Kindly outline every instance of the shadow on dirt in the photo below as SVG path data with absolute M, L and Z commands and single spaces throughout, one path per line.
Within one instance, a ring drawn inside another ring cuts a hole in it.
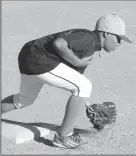
M 28 129 L 32 132 L 34 133 L 34 140 L 40 143 L 42 143 L 48 146 L 54 147 L 53 146 L 52 140 L 46 139 L 44 137 L 40 137 L 41 135 L 41 133 L 35 126 L 48 129 L 51 131 L 57 131 L 59 129 L 60 125 L 58 125 L 47 123 L 25 123 L 11 120 L 3 119 L 1 119 L 1 121 L 9 124 L 18 125 Z M 90 134 L 92 134 L 92 130 L 86 130 L 82 129 L 74 128 L 74 131 L 77 131 L 80 135 L 87 136 Z

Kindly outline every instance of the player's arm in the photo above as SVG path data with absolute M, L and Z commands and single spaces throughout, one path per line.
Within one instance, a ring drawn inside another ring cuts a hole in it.
M 91 60 L 91 56 L 86 58 L 81 59 L 76 56 L 71 49 L 68 48 L 68 44 L 63 38 L 60 38 L 56 39 L 53 43 L 53 45 L 59 55 L 64 59 L 69 62 L 73 65 L 79 67 L 88 66 L 86 65 L 90 64 Z

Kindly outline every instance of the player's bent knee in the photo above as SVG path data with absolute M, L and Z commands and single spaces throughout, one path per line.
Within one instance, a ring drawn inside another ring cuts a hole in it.
M 92 90 L 92 84 L 90 80 L 86 79 L 83 83 L 82 80 L 80 84 L 76 89 L 74 93 L 73 91 L 73 95 L 86 98 L 90 98 Z
M 83 84 L 82 92 L 83 92 L 85 97 L 89 98 L 91 95 L 92 89 L 92 85 L 91 81 L 87 79 L 84 85 Z
M 19 94 L 15 94 L 13 98 L 14 106 L 15 104 L 16 109 L 20 109 L 28 106 L 32 104 L 33 104 L 33 100 L 30 99 L 25 97 L 21 97 Z

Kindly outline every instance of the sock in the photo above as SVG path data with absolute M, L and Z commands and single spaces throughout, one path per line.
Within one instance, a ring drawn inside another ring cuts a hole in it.
M 77 97 L 72 95 L 69 99 L 67 103 L 67 104 L 64 117 L 62 124 L 62 125 L 59 130 L 58 133 L 60 137 L 63 136 L 65 136 L 66 133 L 69 132 L 73 131 L 74 124 L 78 116 L 80 111 L 84 109 L 83 108 L 87 100 L 86 99 L 86 98 L 81 97 Z

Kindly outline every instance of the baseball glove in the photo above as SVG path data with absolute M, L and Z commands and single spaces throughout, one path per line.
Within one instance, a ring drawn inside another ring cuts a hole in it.
M 116 107 L 115 103 L 111 102 L 105 102 L 101 104 L 92 104 L 91 106 L 91 104 L 88 106 L 86 106 L 86 113 L 87 117 L 91 120 L 90 121 L 93 125 L 95 129 L 99 130 L 103 129 L 106 124 L 111 124 L 115 123 L 116 119 L 117 111 L 116 112 Z

